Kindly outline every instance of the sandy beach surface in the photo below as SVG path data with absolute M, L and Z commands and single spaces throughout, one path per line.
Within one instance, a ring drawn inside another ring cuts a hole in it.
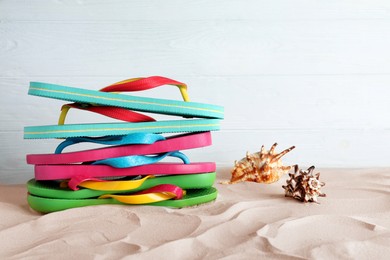
M 287 175 L 274 184 L 243 183 L 232 185 L 223 185 L 218 182 L 230 178 L 229 168 L 220 168 L 215 186 L 219 192 L 217 201 L 193 207 L 180 209 L 146 206 L 130 206 L 108 205 L 79 208 L 43 215 L 29 209 L 26 199 L 26 185 L 0 185 L 0 259 L 97 259 L 290 259 L 390 259 L 390 169 L 317 169 L 326 185 L 323 189 L 327 196 L 319 199 L 319 203 L 302 203 L 294 199 L 285 197 L 283 188 Z

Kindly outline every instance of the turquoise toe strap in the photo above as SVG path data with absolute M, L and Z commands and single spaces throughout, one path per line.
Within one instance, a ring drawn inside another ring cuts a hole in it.
M 115 168 L 126 168 L 155 163 L 162 160 L 163 159 L 168 156 L 175 157 L 181 159 L 185 164 L 189 164 L 190 162 L 187 156 L 180 152 L 177 151 L 173 152 L 169 152 L 153 156 L 142 156 L 144 155 L 126 156 L 106 159 L 96 161 L 91 164 L 96 165 L 107 165 L 111 166 Z
M 83 142 L 86 142 L 107 145 L 118 145 L 141 144 L 152 144 L 157 141 L 166 140 L 162 135 L 149 133 L 132 133 L 132 134 L 117 136 L 90 137 L 74 137 L 68 138 L 64 141 L 58 145 L 55 151 L 55 154 L 59 154 L 67 147 L 71 145 Z

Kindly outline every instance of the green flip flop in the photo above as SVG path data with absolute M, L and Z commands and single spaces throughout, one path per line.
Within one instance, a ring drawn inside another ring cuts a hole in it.
M 42 197 L 65 199 L 78 199 L 95 198 L 108 193 L 113 193 L 117 194 L 124 193 L 135 192 L 147 189 L 160 184 L 170 184 L 178 186 L 185 190 L 190 189 L 197 189 L 211 187 L 214 183 L 216 176 L 216 172 L 211 172 L 209 173 L 178 175 L 159 176 L 147 179 L 138 186 L 130 190 L 97 190 L 85 188 L 81 188 L 77 190 L 72 190 L 68 188 L 62 188 L 59 181 L 37 181 L 33 178 L 27 182 L 27 189 L 30 194 Z
M 27 198 L 29 204 L 31 208 L 39 212 L 46 213 L 64 210 L 79 207 L 99 205 L 109 204 L 130 205 L 128 204 L 124 204 L 113 198 L 107 198 L 101 199 L 97 198 L 87 199 L 61 199 L 40 197 L 35 195 L 29 194 Z M 186 191 L 186 195 L 181 199 L 177 200 L 168 200 L 151 203 L 146 205 L 155 206 L 161 206 L 175 208 L 181 208 L 186 207 L 193 206 L 205 203 L 210 202 L 216 199 L 217 195 L 217 189 L 213 187 L 198 189 L 190 189 Z

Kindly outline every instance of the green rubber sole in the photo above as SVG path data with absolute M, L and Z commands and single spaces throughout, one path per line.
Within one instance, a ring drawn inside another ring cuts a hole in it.
M 216 172 L 212 172 L 208 173 L 179 175 L 160 176 L 148 179 L 143 182 L 141 186 L 135 189 L 118 192 L 119 191 L 107 191 L 95 190 L 84 188 L 75 191 L 67 188 L 60 188 L 60 182 L 56 181 L 37 181 L 33 178 L 27 182 L 27 189 L 30 194 L 42 197 L 64 199 L 78 199 L 95 198 L 108 193 L 113 194 L 113 193 L 117 194 L 141 191 L 161 184 L 170 184 L 178 186 L 184 189 L 195 189 L 211 187 L 214 183 L 216 176 Z
M 115 106 L 140 111 L 188 117 L 213 118 L 223 119 L 224 115 L 224 111 L 223 107 L 215 105 L 192 102 L 141 97 L 133 96 L 125 94 L 110 93 L 64 86 L 39 82 L 30 82 L 30 86 L 28 94 L 38 96 L 63 100 L 81 103 L 91 103 L 101 105 Z
M 29 204 L 31 208 L 39 212 L 46 213 L 64 210 L 73 208 L 98 205 L 113 204 L 125 205 L 130 206 L 129 204 L 124 204 L 112 198 L 106 199 L 60 199 L 46 198 L 33 195 L 29 194 L 27 198 Z M 186 207 L 193 206 L 205 203 L 210 202 L 216 199 L 217 195 L 217 189 L 213 187 L 198 189 L 188 189 L 186 195 L 182 199 L 178 200 L 169 200 L 146 204 L 152 206 L 161 206 L 175 208 L 181 208 Z

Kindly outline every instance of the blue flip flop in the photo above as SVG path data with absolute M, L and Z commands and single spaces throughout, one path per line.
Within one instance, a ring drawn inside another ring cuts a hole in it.
M 183 101 L 140 97 L 129 95 L 91 90 L 64 86 L 39 82 L 30 82 L 30 86 L 28 94 L 38 96 L 57 99 L 79 103 L 96 104 L 106 106 L 111 106 L 125 108 L 133 110 L 162 114 L 173 115 L 188 117 L 211 118 L 223 119 L 224 115 L 224 111 L 223 107 L 215 105 L 200 103 Z
M 42 126 L 28 126 L 24 128 L 24 138 L 27 139 L 63 138 L 89 136 L 103 136 L 126 135 L 132 133 L 137 133 L 141 132 L 146 133 L 169 133 L 194 132 L 215 131 L 220 129 L 220 120 L 216 119 L 189 119 L 185 120 L 176 120 L 151 122 L 129 123 L 105 123 L 83 124 L 52 125 Z
M 39 96 L 58 99 L 75 102 L 76 106 L 70 104 L 63 106 L 58 125 L 34 126 L 27 126 L 24 130 L 24 139 L 84 137 L 85 136 L 91 137 L 123 135 L 140 132 L 147 133 L 169 133 L 214 131 L 220 129 L 220 120 L 224 115 L 223 107 L 207 104 L 190 102 L 186 91 L 187 87 L 185 84 L 164 77 L 152 76 L 154 77 L 131 79 L 116 83 L 98 91 L 75 88 L 46 83 L 32 82 L 30 84 L 29 94 Z M 64 124 L 65 119 L 67 112 L 70 107 L 83 108 L 94 108 L 89 111 L 97 112 L 95 108 L 99 109 L 100 113 L 107 110 L 111 116 L 114 114 L 114 118 L 120 119 L 122 117 L 127 119 L 141 116 L 143 120 L 118 123 Z M 170 100 L 140 97 L 133 96 L 122 94 L 116 92 L 137 91 L 157 87 L 165 84 L 178 86 L 182 94 L 184 101 Z M 197 117 L 201 119 L 168 120 L 166 121 L 155 121 L 151 118 L 146 119 L 140 114 L 128 114 L 129 109 L 164 114 L 181 116 L 186 117 Z M 117 110 L 112 109 L 117 106 Z

